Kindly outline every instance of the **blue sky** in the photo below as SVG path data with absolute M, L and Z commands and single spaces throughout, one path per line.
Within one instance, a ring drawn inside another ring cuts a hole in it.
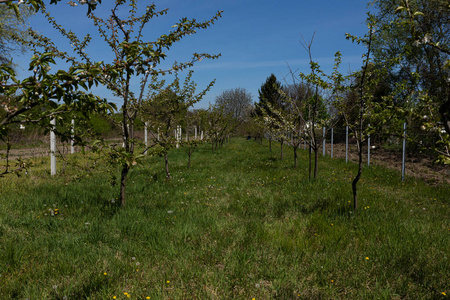
M 364 48 L 344 39 L 346 32 L 356 35 L 363 35 L 366 31 L 365 21 L 368 8 L 365 0 L 280 0 L 276 1 L 262 0 L 163 0 L 154 2 L 158 9 L 170 8 L 168 14 L 153 20 L 146 28 L 146 35 L 150 39 L 168 32 L 181 17 L 194 18 L 199 21 L 209 19 L 219 10 L 223 10 L 223 15 L 214 25 L 182 40 L 168 52 L 167 63 L 171 64 L 174 60 L 181 61 L 190 57 L 193 52 L 205 52 L 223 55 L 217 60 L 204 60 L 195 66 L 193 79 L 198 85 L 199 91 L 215 78 L 217 82 L 202 101 L 197 104 L 195 108 L 206 108 L 225 90 L 239 87 L 244 88 L 252 94 L 254 102 L 258 101 L 258 90 L 271 73 L 275 74 L 280 81 L 288 74 L 288 64 L 291 69 L 308 73 L 309 69 L 307 52 L 300 45 L 301 35 L 307 39 L 316 33 L 312 49 L 313 59 L 321 65 L 324 71 L 330 73 L 333 67 L 334 53 L 340 50 L 343 56 L 341 72 L 345 73 L 359 68 Z M 92 22 L 85 16 L 86 6 L 71 7 L 63 1 L 59 4 L 48 6 L 48 11 L 66 28 L 81 36 L 89 32 L 95 37 L 86 52 L 98 60 L 110 61 L 113 57 L 103 40 L 97 37 Z M 49 37 L 64 50 L 69 49 L 69 44 L 47 22 L 39 13 L 30 22 L 32 27 Z M 121 105 L 120 99 L 116 98 L 104 88 L 96 88 L 95 93 Z M 96 14 L 106 16 L 109 10 L 108 6 L 113 0 L 103 0 L 103 4 L 96 10 Z M 28 56 L 19 56 L 20 63 L 24 66 L 23 74 L 26 75 Z M 149 1 L 140 1 L 140 3 L 152 3 Z

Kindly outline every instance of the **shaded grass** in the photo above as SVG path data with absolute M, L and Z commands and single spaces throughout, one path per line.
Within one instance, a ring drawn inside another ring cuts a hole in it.
M 275 144 L 273 152 L 251 141 L 234 140 L 213 155 L 208 146 L 202 147 L 192 156 L 192 169 L 186 169 L 187 158 L 181 149 L 170 152 L 172 181 L 164 181 L 163 160 L 158 157 L 148 158 L 130 173 L 127 190 L 128 200 L 126 208 L 119 208 L 115 201 L 118 189 L 110 186 L 107 173 L 102 172 L 69 184 L 64 176 L 50 179 L 45 171 L 35 171 L 34 175 L 17 179 L 10 177 L 1 180 L 0 213 L 0 298 L 59 299 L 125 299 L 253 299 L 366 299 L 438 299 L 449 293 L 449 231 L 448 186 L 430 187 L 424 183 L 409 178 L 403 186 L 397 173 L 376 166 L 364 169 L 360 190 L 361 207 L 356 216 L 351 209 L 351 180 L 356 172 L 356 165 L 321 157 L 319 179 L 307 181 L 307 152 L 300 150 L 299 169 L 294 169 L 289 150 L 280 162 Z

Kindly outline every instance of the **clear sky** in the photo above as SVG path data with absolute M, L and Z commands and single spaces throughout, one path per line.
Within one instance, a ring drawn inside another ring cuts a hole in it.
M 217 61 L 204 60 L 196 65 L 193 79 L 198 85 L 199 91 L 215 78 L 217 82 L 196 108 L 207 108 L 209 103 L 213 103 L 215 98 L 225 90 L 239 87 L 244 88 L 252 94 L 254 102 L 258 101 L 258 90 L 272 72 L 283 83 L 283 77 L 288 74 L 288 64 L 291 69 L 308 73 L 309 69 L 307 52 L 300 45 L 301 35 L 309 40 L 315 31 L 316 35 L 312 49 L 313 59 L 321 65 L 323 70 L 329 74 L 332 70 L 335 51 L 341 51 L 343 58 L 341 72 L 358 69 L 362 63 L 361 56 L 365 49 L 345 39 L 345 32 L 360 36 L 366 33 L 365 19 L 368 8 L 365 0 L 177 0 L 154 1 L 158 9 L 170 8 L 168 14 L 153 20 L 146 28 L 146 36 L 150 39 L 168 32 L 181 17 L 194 18 L 199 21 L 209 19 L 219 10 L 223 10 L 223 15 L 214 25 L 182 40 L 173 47 L 168 53 L 167 63 L 172 64 L 174 60 L 181 61 L 189 57 L 194 52 L 205 52 L 222 55 Z M 95 37 L 86 52 L 98 60 L 110 61 L 113 56 L 102 39 L 97 37 L 92 22 L 85 15 L 87 6 L 71 7 L 63 1 L 57 5 L 49 5 L 48 10 L 67 30 L 71 30 L 80 36 L 90 32 Z M 41 15 L 37 14 L 30 22 L 32 27 L 49 37 L 64 50 L 70 47 L 68 42 L 55 31 Z M 116 103 L 120 106 L 121 102 L 104 88 L 97 88 L 94 93 Z M 95 13 L 101 16 L 107 16 L 112 0 L 104 0 Z M 23 73 L 25 76 L 29 57 L 25 55 L 17 58 L 24 68 Z M 152 2 L 141 0 L 143 4 Z

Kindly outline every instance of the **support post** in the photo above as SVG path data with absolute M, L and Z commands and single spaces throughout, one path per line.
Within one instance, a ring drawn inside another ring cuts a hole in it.
M 405 176 L 405 166 L 406 148 L 406 121 L 403 125 L 403 141 L 402 158 L 402 182 L 404 182 Z
M 326 140 L 325 131 L 326 133 L 326 129 L 327 128 L 323 127 L 323 156 L 325 156 L 325 152 Z
M 71 126 L 71 154 L 74 154 L 75 150 L 74 152 L 74 129 L 75 123 L 73 118 L 71 121 L 72 128 Z
M 182 132 L 181 131 L 181 127 L 182 126 L 178 125 L 176 130 L 175 132 L 176 144 L 176 148 L 179 148 L 180 146 L 181 136 Z
M 56 149 L 56 140 L 55 131 L 54 133 L 56 123 L 56 119 L 52 118 L 50 122 L 52 128 L 50 132 L 50 150 L 51 170 L 51 176 L 56 175 L 56 155 L 55 157 Z
M 367 163 L 369 167 L 370 165 L 370 146 L 371 148 L 370 134 L 368 134 L 368 152 Z M 369 129 L 370 128 L 370 124 L 368 124 Z
M 334 128 L 331 128 L 331 145 L 330 143 L 331 147 L 331 151 L 330 155 L 331 153 L 331 158 L 333 158 L 333 144 L 334 132 Z
M 148 122 L 145 122 L 144 131 L 144 137 L 145 149 L 144 154 L 147 155 L 148 143 Z
M 346 157 L 345 159 L 347 164 L 348 160 L 348 126 L 346 126 Z

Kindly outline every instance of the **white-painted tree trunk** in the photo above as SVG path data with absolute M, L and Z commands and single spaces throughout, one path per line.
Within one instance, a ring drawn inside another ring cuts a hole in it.
M 182 126 L 178 125 L 175 133 L 176 135 L 176 139 L 177 143 L 176 144 L 176 148 L 179 148 L 180 146 L 181 139 L 182 133 L 181 127 Z
M 327 128 L 323 127 L 323 156 L 325 156 L 326 148 L 325 150 L 326 143 L 326 139 L 325 132 L 326 134 L 326 129 Z
M 333 158 L 333 146 L 334 140 L 333 142 L 334 136 L 334 130 L 335 129 L 331 128 L 331 140 L 330 144 L 331 148 L 331 158 Z
M 370 133 L 368 136 L 368 150 L 367 163 L 369 167 L 370 165 L 370 148 L 371 146 L 370 141 L 371 143 L 370 138 Z M 368 127 L 370 127 L 370 124 L 368 124 Z
M 74 149 L 74 131 L 75 123 L 73 118 L 71 121 L 72 128 L 71 126 L 71 154 L 74 154 L 75 150 Z
M 55 129 L 56 121 L 53 117 L 50 122 L 52 128 L 50 134 L 50 151 L 51 171 L 51 176 L 56 175 L 56 155 L 55 157 L 56 149 L 56 138 L 54 130 Z
M 402 158 L 402 182 L 404 182 L 405 176 L 405 169 L 406 151 L 406 123 L 405 121 L 403 128 L 403 141 Z
M 144 133 L 144 137 L 145 149 L 144 154 L 147 155 L 148 143 L 148 122 L 145 122 Z
M 346 157 L 345 159 L 347 163 L 348 161 L 348 126 L 346 126 Z

